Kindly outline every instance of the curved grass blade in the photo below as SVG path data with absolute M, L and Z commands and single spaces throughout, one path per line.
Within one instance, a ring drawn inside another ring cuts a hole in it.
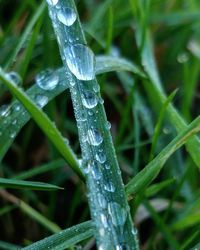
M 9 108 L 11 114 L 3 119 L 4 121 L 0 123 L 0 163 L 13 141 L 21 129 L 30 119 L 30 115 L 19 101 L 14 101 Z M 113 71 L 129 71 L 135 74 L 144 75 L 137 66 L 123 58 L 114 57 L 108 56 L 97 56 L 96 69 L 96 74 L 100 74 Z M 50 101 L 64 91 L 69 88 L 69 83 L 65 76 L 65 68 L 61 68 L 54 71 L 55 72 L 50 72 L 47 78 L 43 80 L 45 85 L 46 81 L 54 76 L 58 76 L 59 82 L 56 87 L 53 91 L 45 91 L 36 84 L 33 85 L 30 89 L 25 92 L 33 101 L 37 95 L 41 95 L 45 94 L 48 98 L 48 102 Z M 41 108 L 48 104 L 46 103 L 41 104 Z M 17 119 L 19 117 L 22 119 Z
M 38 125 L 52 142 L 54 145 L 72 168 L 79 176 L 82 180 L 83 179 L 83 175 L 79 167 L 78 159 L 76 157 L 72 150 L 66 142 L 60 133 L 44 112 L 27 96 L 25 92 L 16 86 L 13 82 L 8 79 L 7 78 L 5 73 L 1 70 L 0 73 L 0 78 L 2 81 L 12 93 L 15 97 L 19 99 L 20 101 L 26 108 Z
M 60 233 L 55 234 L 36 242 L 29 246 L 22 248 L 24 250 L 47 250 L 45 249 L 54 250 L 63 250 L 65 249 L 73 246 L 80 242 L 93 236 L 94 231 L 94 227 L 91 221 L 88 221 L 72 227 L 59 232 Z
M 200 116 L 194 120 L 188 127 L 174 138 L 157 156 L 141 171 L 134 177 L 131 180 L 126 186 L 126 192 L 128 196 L 133 195 L 143 190 L 155 179 L 170 156 L 179 148 L 189 140 L 191 136 L 195 135 L 196 133 L 200 132 Z
M 11 179 L 4 178 L 0 178 L 0 188 L 6 188 L 19 189 L 23 189 L 40 190 L 47 191 L 54 190 L 63 189 L 59 187 L 58 186 L 46 183 L 38 182 L 26 181 Z

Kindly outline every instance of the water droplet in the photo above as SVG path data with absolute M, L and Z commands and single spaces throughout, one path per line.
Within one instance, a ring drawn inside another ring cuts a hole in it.
M 53 5 L 53 6 L 57 4 L 59 0 L 47 0 L 48 4 Z
M 89 129 L 87 135 L 87 139 L 88 143 L 94 146 L 96 146 L 100 145 L 103 141 L 103 139 L 101 135 L 98 131 L 99 130 L 93 129 Z
M 48 70 L 43 71 L 36 76 L 36 82 L 39 87 L 44 90 L 52 90 L 56 87 L 59 82 L 59 76 L 54 74 L 52 70 L 48 69 Z
M 105 126 L 106 126 L 106 129 L 110 130 L 111 128 L 111 124 L 108 120 Z
M 16 132 L 14 131 L 13 130 L 10 134 L 10 138 L 12 138 L 12 139 L 16 136 Z
M 106 208 L 107 204 L 105 197 L 100 193 L 97 194 L 97 199 L 100 206 L 100 207 L 105 208 Z
M 90 50 L 87 46 L 80 44 L 74 44 L 76 45 L 71 45 L 66 48 L 64 52 L 65 52 L 66 61 L 68 66 L 70 70 L 77 78 L 77 79 L 85 81 L 94 79 L 95 75 L 95 68 L 94 70 L 95 63 L 95 59 L 94 54 L 91 49 Z
M 131 248 L 125 244 L 121 244 L 116 246 L 116 250 L 128 250 Z
M 127 217 L 127 213 L 125 209 L 122 207 L 116 202 L 110 202 L 108 205 L 108 211 L 111 217 L 112 222 L 114 226 L 123 226 L 125 223 Z
M 95 81 L 93 88 L 94 92 L 96 92 L 96 93 L 100 91 L 100 87 L 99 84 Z
M 60 8 L 62 9 L 58 10 L 57 16 L 59 21 L 65 25 L 68 26 L 70 26 L 76 21 L 77 17 L 76 12 L 75 13 L 74 9 L 70 8 Z
M 95 157 L 98 162 L 103 163 L 106 161 L 106 154 L 103 152 L 100 152 L 96 153 Z
M 111 181 L 108 181 L 105 185 L 104 187 L 106 191 L 111 192 L 115 192 L 115 187 Z
M 17 119 L 15 119 L 12 121 L 12 125 L 15 125 L 17 123 Z
M 133 231 L 131 231 L 133 235 L 137 235 L 137 230 L 134 226 L 132 230 Z
M 36 104 L 40 107 L 44 107 L 48 102 L 48 97 L 44 95 L 37 95 L 35 98 L 35 100 Z
M 187 53 L 184 52 L 180 54 L 177 56 L 177 61 L 180 63 L 186 63 L 189 59 L 189 57 Z
M 100 219 L 104 227 L 107 228 L 108 226 L 108 221 L 106 215 L 102 213 L 101 215 L 100 213 Z
M 6 117 L 10 114 L 10 110 L 8 105 L 2 105 L 0 108 L 0 117 Z
M 109 164 L 105 164 L 105 167 L 108 171 L 110 169 L 110 165 Z
M 102 176 L 101 170 L 98 164 L 94 161 L 90 161 L 88 164 L 88 168 L 89 172 L 91 172 L 93 176 L 94 179 L 96 180 L 100 180 Z
M 15 112 L 16 111 L 20 111 L 21 107 L 19 104 L 16 104 L 14 107 Z
M 99 231 L 99 233 L 102 237 L 105 236 L 105 229 L 104 228 L 100 228 Z M 100 248 L 99 247 L 99 249 L 100 249 Z
M 90 109 L 94 108 L 97 104 L 98 102 L 95 94 L 91 91 L 87 91 L 83 93 L 82 98 L 82 102 L 85 107 L 89 109 Z
M 15 85 L 20 85 L 22 82 L 22 80 L 19 74 L 13 71 L 12 71 L 8 73 L 7 72 L 6 76 L 9 80 L 15 83 Z
M 77 121 L 86 121 L 87 119 L 85 111 L 81 110 L 82 111 L 77 112 Z

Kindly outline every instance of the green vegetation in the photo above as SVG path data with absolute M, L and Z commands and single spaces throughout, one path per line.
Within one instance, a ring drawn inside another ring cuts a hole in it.
M 0 249 L 26 249 L 30 250 L 49 249 L 95 249 L 96 245 L 100 250 L 109 249 L 176 249 L 180 250 L 200 249 L 200 209 L 199 188 L 200 150 L 199 81 L 200 66 L 199 13 L 200 4 L 198 0 L 183 1 L 175 0 L 141 0 L 118 1 L 106 0 L 97 2 L 88 0 L 77 1 L 75 6 L 74 0 L 47 0 L 48 5 L 43 1 L 32 0 L 21 3 L 3 0 L 1 3 L 0 58 L 0 224 L 1 230 Z

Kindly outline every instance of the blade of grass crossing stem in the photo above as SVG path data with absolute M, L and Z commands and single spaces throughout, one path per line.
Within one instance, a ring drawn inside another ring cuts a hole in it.
M 160 111 L 160 112 L 157 123 L 156 124 L 152 140 L 152 144 L 150 152 L 150 160 L 152 160 L 154 156 L 156 145 L 160 132 L 161 128 L 164 118 L 166 110 L 169 104 L 174 98 L 178 90 L 177 89 L 173 91 L 166 100 L 163 105 Z
M 103 103 L 101 96 L 99 86 L 95 78 L 94 64 L 94 53 L 86 46 L 86 42 L 75 5 L 73 0 L 66 1 L 60 0 L 55 6 L 48 1 L 49 13 L 59 45 L 61 56 L 65 68 L 71 70 L 71 78 L 70 91 L 76 119 L 77 123 L 82 154 L 83 162 L 88 190 L 89 203 L 91 215 L 96 227 L 95 234 L 97 241 L 97 247 L 105 249 L 109 249 L 116 245 L 119 248 L 124 248 L 138 249 L 137 235 L 134 230 L 125 194 L 121 176 L 109 128 L 110 128 L 106 116 Z M 59 17 L 59 9 L 64 12 L 62 14 L 67 14 L 63 11 L 69 7 L 75 17 L 69 24 Z M 92 95 L 92 100 L 95 101 L 91 104 L 87 103 L 87 98 L 88 94 Z M 106 228 L 107 227 L 102 217 L 106 218 L 110 228 L 109 232 Z M 99 160 L 99 156 L 105 158 L 105 161 Z M 93 116 L 89 115 L 92 110 Z M 108 172 L 105 166 L 110 169 Z M 103 200 L 104 202 L 103 207 L 101 201 Z M 99 199 L 99 196 L 104 197 Z M 79 41 L 77 45 L 77 38 Z M 112 191 L 114 187 L 115 192 Z
M 81 179 L 83 179 L 83 175 L 79 166 L 78 160 L 76 158 L 73 152 L 53 123 L 52 123 L 46 115 L 25 93 L 6 77 L 6 74 L 2 71 L 0 71 L 0 78 L 2 81 L 12 93 L 15 97 L 19 99 L 20 101 L 25 107 L 31 115 L 33 119 L 37 122 L 38 125 L 52 142 L 54 145 L 65 159 L 68 163 L 71 168 L 78 174 Z
M 53 250 L 63 250 L 65 249 L 73 246 L 80 242 L 93 236 L 94 231 L 94 227 L 91 221 L 86 221 L 88 222 L 85 222 L 59 232 L 59 233 L 52 235 L 33 244 L 23 248 L 23 250 L 44 250 L 48 249 Z
M 54 190 L 63 189 L 59 187 L 58 186 L 46 183 L 39 182 L 25 181 L 16 180 L 14 179 L 0 178 L 0 188 L 6 188 L 19 189 L 23 189 L 40 190 L 47 191 Z
M 154 159 L 141 171 L 133 178 L 129 182 L 126 187 L 126 192 L 128 196 L 132 194 L 135 194 L 142 191 L 146 187 L 154 180 L 161 170 L 168 158 L 179 148 L 188 141 L 190 137 L 199 132 L 200 132 L 200 117 L 197 117 L 191 124 L 171 141 Z
M 9 108 L 11 114 L 5 117 L 4 118 L 4 122 L 0 124 L 1 131 L 0 136 L 0 162 L 1 162 L 8 149 L 17 135 L 21 129 L 29 120 L 30 116 L 24 107 L 18 101 L 14 101 Z M 140 69 L 135 65 L 129 61 L 123 58 L 119 58 L 108 56 L 97 56 L 96 74 L 100 74 L 113 71 L 129 71 L 137 75 L 137 74 L 144 78 L 144 75 Z M 69 88 L 69 84 L 65 76 L 65 71 L 64 67 L 59 69 L 55 70 L 55 72 L 50 72 L 47 76 L 43 81 L 43 85 L 46 85 L 48 80 L 58 75 L 59 81 L 57 85 L 53 91 L 46 91 L 45 94 L 48 98 L 48 102 L 64 91 Z M 44 90 L 40 88 L 37 84 L 34 84 L 26 93 L 33 101 L 37 95 L 44 95 Z M 42 103 L 40 107 L 44 107 L 47 103 Z M 21 120 L 16 118 L 21 117 Z M 17 124 L 14 127 L 13 124 Z
M 12 63 L 13 63 L 16 58 L 16 57 L 20 50 L 23 46 L 25 42 L 28 38 L 34 26 L 44 11 L 45 7 L 46 7 L 45 2 L 42 2 L 42 3 L 38 8 L 34 15 L 31 19 L 25 30 L 21 36 L 19 41 L 12 54 L 8 57 L 8 61 L 6 63 L 4 67 L 4 69 L 8 69 Z

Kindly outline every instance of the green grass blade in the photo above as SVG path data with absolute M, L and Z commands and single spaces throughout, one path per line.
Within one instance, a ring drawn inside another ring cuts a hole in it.
M 156 146 L 157 141 L 161 130 L 161 128 L 164 118 L 166 110 L 169 104 L 174 98 L 177 92 L 177 90 L 174 90 L 169 96 L 164 103 L 160 111 L 160 112 L 157 123 L 156 124 L 152 140 L 152 144 L 150 154 L 150 160 L 152 160 L 153 159 Z
M 126 191 L 127 195 L 135 194 L 142 191 L 145 187 L 146 187 L 154 180 L 161 170 L 165 163 L 172 154 L 179 148 L 189 140 L 189 138 L 200 131 L 200 117 L 198 117 L 183 131 L 174 138 L 157 156 L 141 171 L 128 183 L 126 187 Z
M 94 231 L 94 227 L 91 221 L 88 221 L 64 230 L 58 233 L 41 240 L 29 246 L 23 248 L 21 249 L 28 250 L 44 250 L 48 249 L 53 250 L 63 250 L 65 249 L 73 246 L 80 242 L 93 236 Z
M 36 167 L 32 168 L 34 169 L 27 170 L 16 175 L 12 176 L 12 179 L 16 179 L 17 180 L 31 178 L 37 175 L 45 173 L 51 171 L 55 170 L 64 166 L 65 162 L 63 161 L 65 160 L 59 159 L 43 165 Z
M 79 133 L 79 138 L 82 152 L 82 156 L 88 190 L 89 203 L 91 215 L 96 227 L 95 234 L 97 241 L 97 247 L 105 249 L 108 249 L 114 246 L 118 246 L 118 248 L 127 248 L 138 249 L 137 233 L 132 233 L 134 229 L 125 194 L 121 176 L 109 128 L 108 123 L 100 93 L 98 84 L 94 75 L 94 56 L 92 51 L 86 46 L 86 42 L 76 9 L 75 4 L 73 0 L 67 1 L 60 0 L 56 6 L 49 4 L 49 15 L 51 19 L 58 42 L 62 60 L 67 72 L 67 68 L 71 69 L 71 78 L 70 91 Z M 78 17 L 69 28 L 59 16 L 58 9 L 63 10 L 69 8 Z M 88 107 L 84 100 L 85 94 L 88 94 L 88 90 L 94 97 L 95 104 Z M 99 161 L 99 155 L 106 157 L 106 159 L 103 163 Z M 109 224 L 110 230 L 107 230 L 104 221 L 104 217 Z M 102 205 L 100 200 L 104 200 L 106 202 Z M 90 115 L 90 109 L 92 109 L 92 115 Z M 72 50 L 77 48 L 76 53 Z M 99 200 L 98 196 L 104 197 Z M 77 52 L 80 47 L 80 54 Z M 112 192 L 113 186 L 115 192 Z M 90 69 L 91 73 L 87 74 Z M 108 172 L 106 168 L 110 169 Z
M 38 125 L 48 137 L 61 154 L 72 168 L 79 176 L 79 177 L 83 179 L 83 175 L 79 167 L 78 161 L 75 156 L 75 155 L 71 149 L 66 143 L 64 139 L 60 133 L 56 128 L 55 126 L 41 109 L 28 97 L 24 91 L 19 88 L 12 82 L 7 79 L 5 73 L 2 71 L 0 71 L 0 78 L 4 84 L 5 84 L 15 97 L 19 99 L 20 101 L 26 108 Z
M 46 191 L 62 189 L 63 188 L 58 187 L 58 186 L 46 183 L 38 182 L 26 181 L 11 179 L 4 178 L 0 178 L 0 187 L 3 188 L 21 189 L 41 190 Z

